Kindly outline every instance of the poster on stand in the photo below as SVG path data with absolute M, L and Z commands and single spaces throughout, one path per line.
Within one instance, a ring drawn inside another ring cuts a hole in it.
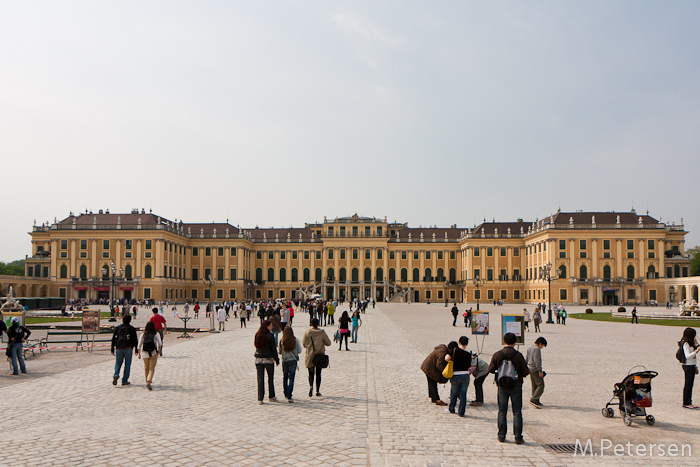
M 472 335 L 489 335 L 489 312 L 473 312 L 471 325 L 472 331 Z
M 85 308 L 82 312 L 82 333 L 99 333 L 100 327 L 100 311 L 87 310 Z
M 516 337 L 516 344 L 520 345 L 524 345 L 524 334 L 525 330 L 524 321 L 524 317 L 521 315 L 509 315 L 505 314 L 501 315 L 502 321 L 502 337 L 507 333 L 513 333 Z

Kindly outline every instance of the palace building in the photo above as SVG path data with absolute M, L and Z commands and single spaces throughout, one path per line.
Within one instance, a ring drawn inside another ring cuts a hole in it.
M 229 300 L 277 298 L 290 299 L 314 292 L 326 298 L 372 297 L 379 301 L 494 301 L 535 303 L 547 301 L 550 288 L 552 302 L 583 304 L 637 304 L 680 299 L 665 281 L 690 276 L 690 259 L 684 255 L 684 225 L 662 223 L 652 217 L 631 212 L 559 212 L 534 222 L 485 222 L 473 228 L 413 227 L 379 218 L 354 215 L 307 224 L 302 228 L 239 228 L 228 223 L 190 223 L 169 220 L 143 210 L 120 214 L 100 211 L 79 214 L 31 229 L 32 255 L 26 259 L 26 280 L 14 291 L 20 296 L 48 296 L 76 299 L 108 298 L 113 290 L 117 298 L 167 300 Z

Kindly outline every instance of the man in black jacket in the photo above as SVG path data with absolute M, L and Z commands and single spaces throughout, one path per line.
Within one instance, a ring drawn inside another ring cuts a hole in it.
M 130 384 L 129 379 L 132 356 L 138 344 L 136 329 L 130 325 L 131 319 L 131 315 L 127 314 L 123 316 L 123 324 L 117 327 L 114 332 L 111 343 L 111 351 L 112 355 L 116 355 L 115 369 L 113 379 L 113 385 L 117 384 L 122 365 L 124 362 L 124 370 L 122 378 L 122 386 L 126 386 Z
M 453 326 L 456 326 L 456 322 L 458 315 L 459 311 L 458 308 L 455 303 L 452 308 L 451 311 L 451 312 L 453 316 Z
M 513 388 L 506 388 L 504 383 L 498 383 L 498 404 L 499 408 L 498 417 L 498 438 L 500 442 L 504 442 L 507 431 L 507 424 L 506 417 L 509 398 L 511 402 L 513 415 L 513 428 L 516 444 L 522 444 L 524 441 L 522 434 L 523 427 L 522 410 L 522 390 L 523 378 L 529 374 L 527 364 L 522 354 L 515 349 L 516 337 L 513 333 L 506 333 L 503 338 L 504 348 L 494 354 L 489 367 L 489 373 L 497 373 L 503 360 L 510 360 L 514 366 L 516 380 Z M 496 377 L 498 382 L 498 374 Z

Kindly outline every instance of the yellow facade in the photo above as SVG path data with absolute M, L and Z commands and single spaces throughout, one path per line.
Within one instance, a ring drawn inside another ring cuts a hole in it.
M 74 215 L 53 224 L 32 228 L 32 257 L 27 259 L 27 280 L 32 280 L 34 294 L 87 299 L 108 298 L 111 285 L 111 271 L 105 276 L 102 271 L 114 264 L 118 277 L 114 287 L 117 298 L 167 300 L 231 300 L 299 297 L 301 291 L 337 298 L 373 297 L 380 301 L 387 299 L 411 301 L 475 301 L 478 293 L 480 300 L 535 303 L 549 300 L 549 284 L 539 269 L 551 262 L 553 279 L 559 269 L 563 277 L 550 283 L 553 303 L 639 303 L 672 299 L 664 285 L 665 278 L 689 276 L 690 260 L 684 256 L 684 226 L 667 225 L 637 213 L 559 213 L 535 222 L 484 223 L 472 229 L 427 227 L 411 228 L 404 224 L 354 215 L 288 229 L 240 229 L 227 223 L 197 224 L 174 222 L 137 209 L 128 214 L 88 213 Z M 477 288 L 473 280 L 477 275 L 484 282 Z

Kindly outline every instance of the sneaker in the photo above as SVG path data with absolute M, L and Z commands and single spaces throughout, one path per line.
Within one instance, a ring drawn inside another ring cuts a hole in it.
M 131 384 L 131 383 L 127 381 L 128 382 L 122 382 L 122 386 L 127 386 Z
M 524 443 L 524 439 L 522 438 L 518 439 L 516 439 L 515 442 L 516 445 L 520 445 Z
M 276 402 L 277 400 L 277 398 L 275 397 L 271 397 L 270 399 L 269 397 L 269 402 Z
M 543 407 L 543 406 L 540 402 L 532 401 L 531 399 L 530 404 L 539 409 Z
M 113 379 L 113 380 L 112 384 L 116 386 L 118 381 L 118 376 L 114 376 Z
M 681 407 L 688 409 L 697 409 L 700 407 L 690 404 L 692 405 L 684 405 Z

